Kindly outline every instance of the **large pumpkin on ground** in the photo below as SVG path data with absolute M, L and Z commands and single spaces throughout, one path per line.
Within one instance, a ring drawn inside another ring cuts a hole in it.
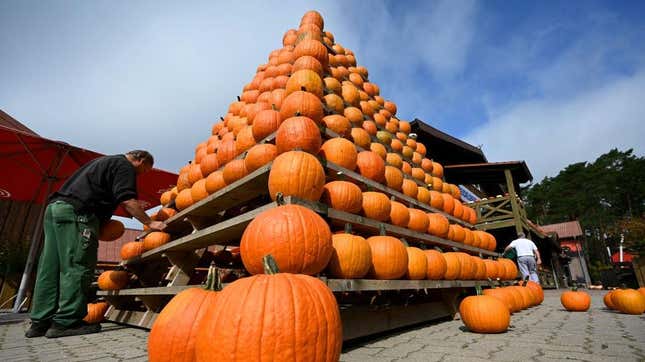
M 575 291 L 566 291 L 562 293 L 560 298 L 562 306 L 568 311 L 587 311 L 590 306 L 591 298 L 589 294 L 585 292 L 581 291 Z
M 96 303 L 87 303 L 88 310 L 87 315 L 83 318 L 83 322 L 84 321 L 91 324 L 100 323 L 104 319 L 104 315 L 110 305 L 106 302 L 98 302 Z
M 399 239 L 389 236 L 373 236 L 367 239 L 371 249 L 372 259 L 372 264 L 369 273 L 370 277 L 377 279 L 398 279 L 405 275 L 408 269 L 408 254 L 405 245 Z
M 270 196 L 274 201 L 279 192 L 286 196 L 294 196 L 313 201 L 318 201 L 323 191 L 323 187 L 325 183 L 325 173 L 318 159 L 312 155 L 301 151 L 290 151 L 279 155 L 273 162 L 269 176 L 268 185 Z
M 342 343 L 342 326 L 337 302 L 329 288 L 321 280 L 306 275 L 279 273 L 273 268 L 267 268 L 267 273 L 240 279 L 228 285 L 217 297 L 217 307 L 211 309 L 205 314 L 203 320 L 209 321 L 200 325 L 196 341 L 197 361 L 243 361 L 258 360 L 281 361 L 339 361 Z
M 196 353 L 195 346 L 197 335 L 202 328 L 201 323 L 207 311 L 215 308 L 218 294 L 221 287 L 218 276 L 215 272 L 215 267 L 210 267 L 205 288 L 190 288 L 182 291 L 173 297 L 156 318 L 148 338 L 148 357 L 151 362 L 165 361 L 169 362 L 180 361 L 194 361 Z
M 459 312 L 464 325 L 471 331 L 477 333 L 501 333 L 507 330 L 510 323 L 510 313 L 507 306 L 499 300 L 493 297 L 484 295 L 466 297 L 461 303 L 459 307 Z
M 349 279 L 363 278 L 368 272 L 372 262 L 370 245 L 363 237 L 346 233 L 332 234 L 332 241 L 334 250 L 328 265 L 329 275 L 336 278 Z
M 632 289 L 618 289 L 613 292 L 611 297 L 614 304 L 617 310 L 623 313 L 629 314 L 638 315 L 642 314 L 645 310 L 645 297 L 641 293 L 636 290 Z
M 251 274 L 261 274 L 263 270 L 263 257 L 268 254 L 273 255 L 280 269 L 286 272 L 314 275 L 322 271 L 330 260 L 333 250 L 331 232 L 325 220 L 316 213 L 305 207 L 297 205 L 283 205 L 260 213 L 246 228 L 242 236 L 240 245 L 243 264 Z

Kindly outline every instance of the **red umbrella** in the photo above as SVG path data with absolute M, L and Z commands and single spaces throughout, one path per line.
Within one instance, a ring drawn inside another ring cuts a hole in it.
M 103 155 L 99 153 L 73 146 L 63 142 L 50 140 L 39 136 L 0 125 L 0 167 L 8 177 L 0 178 L 0 197 L 20 201 L 27 201 L 43 204 L 49 195 L 59 189 L 66 180 L 70 176 L 80 167 L 90 161 Z M 172 187 L 176 182 L 178 175 L 157 169 L 153 170 L 138 177 L 138 194 L 140 203 L 146 209 L 159 205 L 159 196 L 166 190 Z M 124 216 L 130 216 L 120 207 L 115 215 Z
M 50 194 L 58 190 L 66 180 L 70 176 L 80 167 L 90 161 L 103 155 L 98 153 L 73 146 L 63 142 L 50 140 L 29 131 L 0 125 L 0 168 L 5 176 L 0 179 L 0 198 L 6 198 L 19 201 L 28 201 L 43 205 L 39 219 L 34 232 L 27 261 L 14 307 L 14 311 L 19 311 L 40 246 L 42 227 L 42 220 L 46 202 Z M 138 196 L 141 206 L 146 209 L 159 205 L 159 200 L 161 193 L 170 188 L 176 183 L 177 175 L 157 169 L 153 170 L 138 177 Z M 122 216 L 130 216 L 120 207 L 115 214 Z

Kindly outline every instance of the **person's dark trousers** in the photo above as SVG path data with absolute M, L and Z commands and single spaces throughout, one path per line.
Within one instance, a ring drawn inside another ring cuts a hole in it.
M 44 326 L 53 322 L 63 327 L 68 327 L 78 323 L 87 315 L 87 304 L 97 260 L 98 237 L 99 221 L 94 215 L 80 215 L 76 213 L 72 205 L 62 201 L 55 201 L 47 206 L 44 221 L 45 242 L 39 261 L 36 283 L 32 301 L 31 319 L 34 325 Z

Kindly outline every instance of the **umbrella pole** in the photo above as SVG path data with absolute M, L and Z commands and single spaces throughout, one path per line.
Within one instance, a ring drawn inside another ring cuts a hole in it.
M 39 213 L 39 217 L 31 241 L 28 256 L 14 304 L 13 311 L 15 313 L 19 313 L 23 303 L 28 286 L 30 282 L 31 276 L 40 246 L 42 237 L 44 215 L 47 205 L 45 201 Z M 54 178 L 48 177 L 47 190 L 46 195 L 49 195 L 53 179 Z
M 53 176 L 47 174 L 46 178 L 47 182 L 47 186 L 45 196 L 45 200 L 39 214 L 39 216 L 31 242 L 27 260 L 18 291 L 14 302 L 13 313 L 19 313 L 24 302 L 26 292 L 30 283 L 31 276 L 40 246 L 42 238 L 44 216 L 47 206 L 47 198 L 50 194 L 53 182 L 55 181 L 59 170 L 65 158 L 68 154 L 70 149 L 67 147 L 59 150 L 59 158 L 55 167 L 54 168 Z M 35 157 L 25 145 L 25 148 L 30 155 L 35 159 Z M 36 159 L 36 163 L 39 164 Z

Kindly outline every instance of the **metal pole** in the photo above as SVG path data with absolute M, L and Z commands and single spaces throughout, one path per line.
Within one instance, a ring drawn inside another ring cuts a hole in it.
M 47 198 L 51 191 L 53 181 L 55 180 L 59 170 L 62 165 L 65 158 L 71 149 L 66 148 L 61 150 L 60 156 L 54 169 L 53 176 L 46 174 L 47 184 L 47 190 L 44 196 L 45 198 L 31 242 L 30 248 L 24 271 L 22 276 L 21 281 L 14 304 L 13 313 L 19 313 L 24 301 L 25 297 L 34 267 L 35 261 L 40 248 L 40 242 L 42 239 L 43 221 L 45 212 L 47 205 Z M 26 148 L 28 153 L 35 158 L 28 148 Z
M 30 277 L 33 270 L 37 254 L 40 248 L 40 244 L 43 226 L 43 220 L 45 211 L 47 206 L 47 202 L 44 202 L 39 213 L 39 218 L 37 222 L 31 242 L 27 260 L 15 301 L 13 311 L 15 313 L 19 313 L 21 308 L 23 299 L 25 296 L 28 284 L 31 278 Z M 51 188 L 52 180 L 49 178 L 47 185 L 47 196 L 49 193 Z

